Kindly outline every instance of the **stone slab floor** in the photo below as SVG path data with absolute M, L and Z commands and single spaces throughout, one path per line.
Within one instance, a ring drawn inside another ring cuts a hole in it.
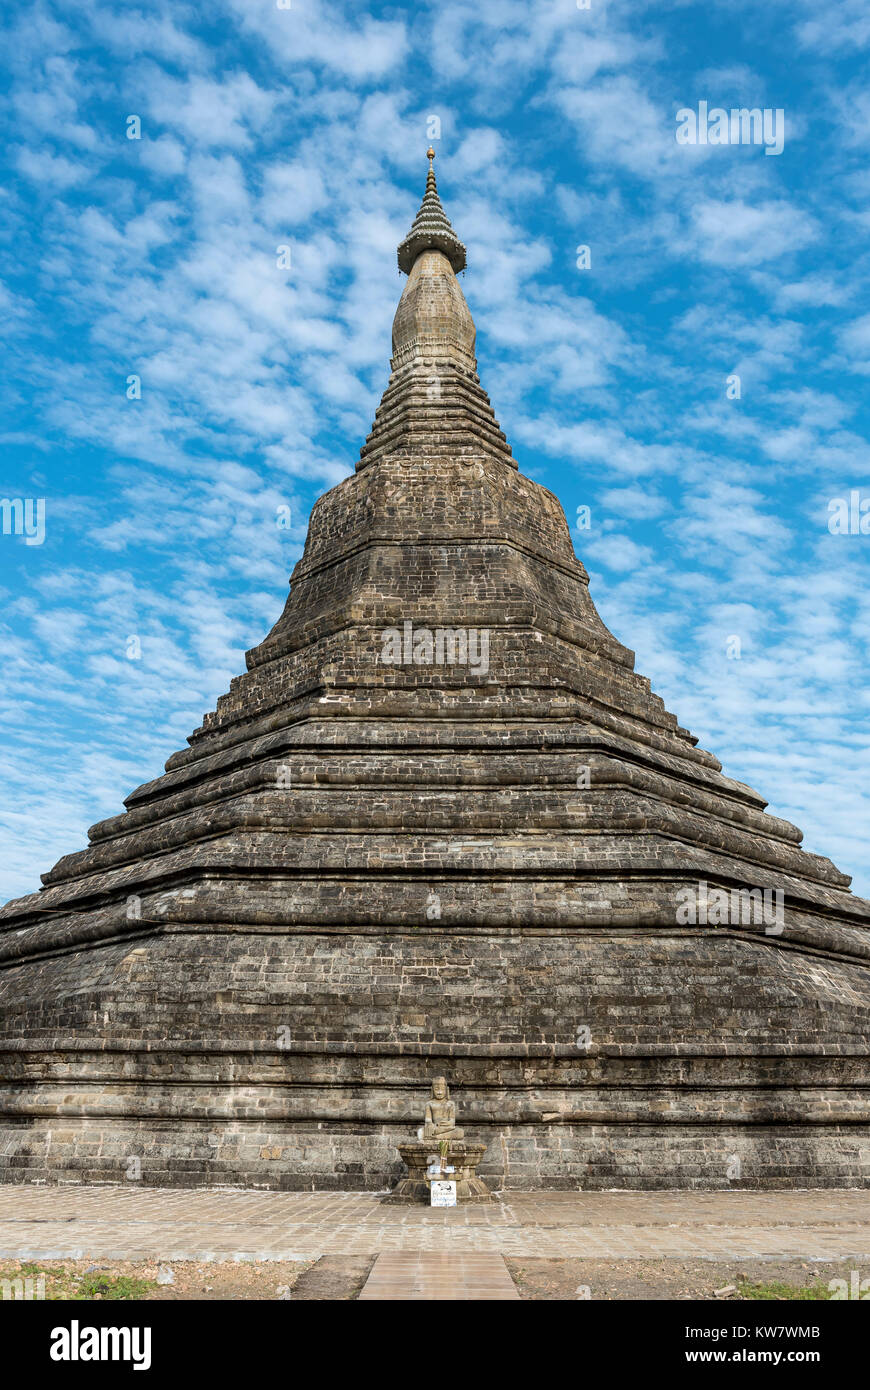
M 407 1253 L 489 1254 L 511 1259 L 664 1260 L 870 1260 L 870 1193 L 862 1191 L 750 1192 L 687 1193 L 683 1192 L 509 1193 L 490 1205 L 440 1209 L 384 1206 L 373 1193 L 286 1193 L 228 1190 L 163 1190 L 134 1187 L 52 1187 L 0 1185 L 0 1258 L 26 1260 L 301 1261 L 332 1255 L 355 1256 Z

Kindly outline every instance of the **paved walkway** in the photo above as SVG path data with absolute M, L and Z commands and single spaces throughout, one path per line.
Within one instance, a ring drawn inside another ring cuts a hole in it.
M 519 1300 L 520 1296 L 501 1255 L 491 1254 L 394 1252 L 379 1255 L 359 1296 L 360 1301 L 385 1300 L 424 1301 L 443 1300 Z
M 138 1189 L 131 1183 L 124 1187 L 45 1187 L 0 1185 L 0 1258 L 54 1259 L 95 1257 L 118 1260 L 286 1260 L 318 1258 L 325 1254 L 375 1254 L 400 1251 L 502 1254 L 508 1256 L 607 1259 L 665 1258 L 768 1259 L 870 1259 L 870 1193 L 861 1191 L 751 1192 L 690 1193 L 684 1192 L 509 1193 L 493 1204 L 445 1209 L 381 1205 L 377 1194 Z

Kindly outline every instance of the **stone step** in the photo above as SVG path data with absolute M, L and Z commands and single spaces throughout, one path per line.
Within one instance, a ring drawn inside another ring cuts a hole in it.
M 501 1254 L 395 1251 L 379 1255 L 360 1295 L 360 1300 L 519 1300 L 519 1295 Z

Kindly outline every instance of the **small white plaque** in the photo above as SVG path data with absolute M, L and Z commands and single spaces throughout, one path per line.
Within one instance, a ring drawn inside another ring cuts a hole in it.
M 456 1188 L 456 1182 L 452 1180 L 433 1180 L 430 1185 L 431 1201 L 431 1207 L 452 1207 L 457 1205 Z

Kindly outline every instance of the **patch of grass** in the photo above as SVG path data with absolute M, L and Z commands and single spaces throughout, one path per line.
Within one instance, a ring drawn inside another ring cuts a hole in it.
M 94 1273 L 82 1276 L 78 1283 L 77 1291 L 70 1297 L 85 1300 L 103 1299 L 108 1300 L 141 1299 L 156 1286 L 156 1282 L 125 1275 L 116 1276 L 104 1273 Z
M 806 1287 L 778 1281 L 765 1282 L 756 1282 L 748 1280 L 738 1280 L 737 1285 L 738 1298 L 751 1300 L 789 1301 L 793 1300 L 810 1301 L 829 1301 L 833 1294 L 821 1280 Z
M 14 1284 L 18 1281 L 33 1281 L 34 1292 L 39 1293 L 41 1280 L 45 1301 L 89 1301 L 143 1299 L 157 1286 L 156 1281 L 125 1275 L 115 1275 L 108 1271 L 79 1272 L 61 1267 L 44 1267 L 36 1263 L 23 1262 L 11 1264 L 0 1262 L 0 1281 L 7 1280 Z

